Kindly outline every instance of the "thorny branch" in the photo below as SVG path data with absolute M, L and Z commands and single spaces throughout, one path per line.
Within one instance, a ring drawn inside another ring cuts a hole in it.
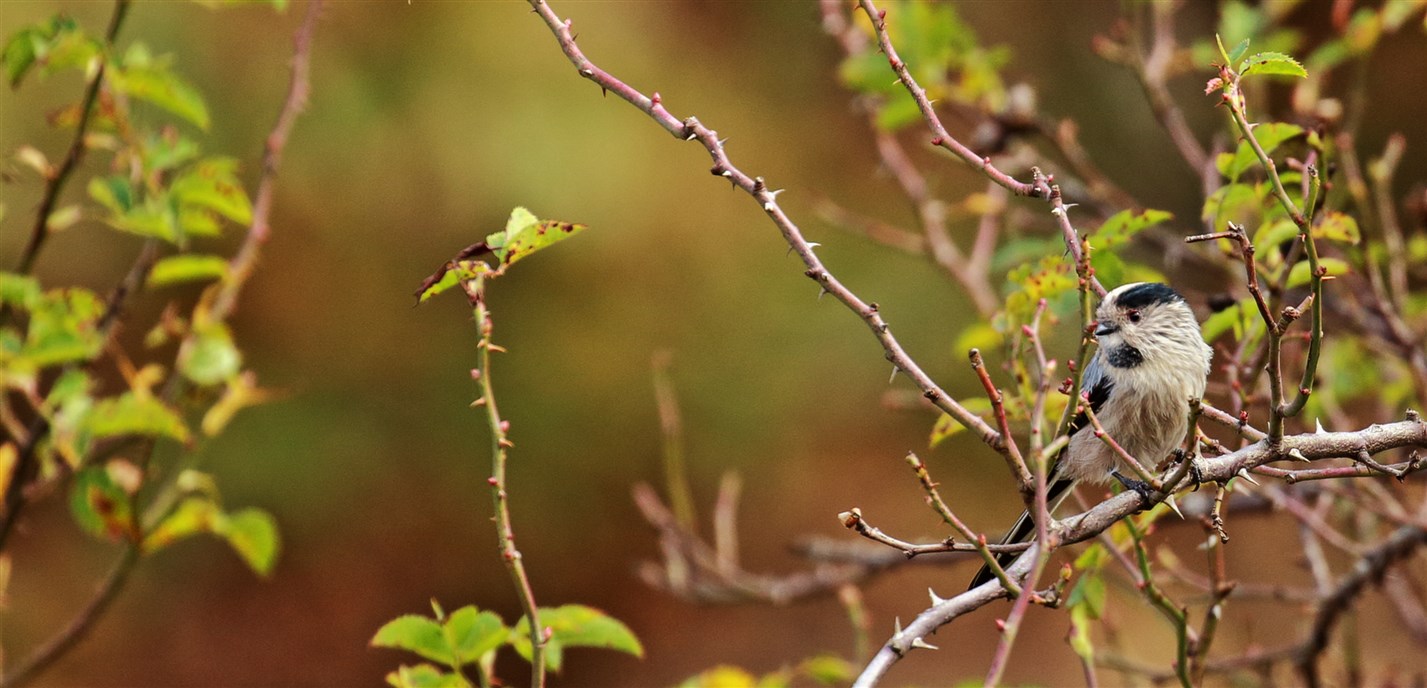
M 905 351 L 880 313 L 877 304 L 864 301 L 833 276 L 813 251 L 813 245 L 804 238 L 801 231 L 776 201 L 779 190 L 770 189 L 761 177 L 750 177 L 732 163 L 717 133 L 692 117 L 681 120 L 669 113 L 658 93 L 647 96 L 597 66 L 586 57 L 576 44 L 569 21 L 562 21 L 544 0 L 530 0 L 530 4 L 555 35 L 562 50 L 581 76 L 596 83 L 607 93 L 612 93 L 644 112 L 670 134 L 682 140 L 697 141 L 708 151 L 714 163 L 710 173 L 724 178 L 753 197 L 778 228 L 785 240 L 806 266 L 805 275 L 819 284 L 823 292 L 830 294 L 860 317 L 878 340 L 896 370 L 906 374 L 932 403 L 972 430 L 999 453 L 1007 451 L 1004 438 L 977 415 L 966 409 L 932 380 Z M 1033 187 L 1010 180 L 1026 196 Z
M 1311 266 L 1311 296 L 1297 307 L 1288 307 L 1276 318 L 1263 292 L 1254 289 L 1255 302 L 1267 328 L 1280 340 L 1289 323 L 1310 311 L 1309 348 L 1297 394 L 1290 400 L 1282 388 L 1276 342 L 1263 360 L 1271 369 L 1270 421 L 1266 432 L 1250 425 L 1242 402 L 1231 406 L 1232 414 L 1204 404 L 1203 416 L 1233 430 L 1244 444 L 1232 450 L 1207 437 L 1201 438 L 1212 454 L 1193 463 L 1196 481 L 1221 484 L 1213 498 L 1211 531 L 1227 539 L 1221 515 L 1227 502 L 1229 480 L 1256 472 L 1293 481 L 1387 473 L 1400 476 L 1421 467 L 1415 457 L 1404 463 L 1383 463 L 1372 457 L 1388 450 L 1427 445 L 1427 431 L 1419 418 L 1347 432 L 1284 433 L 1283 419 L 1301 413 L 1312 390 L 1322 336 L 1322 285 L 1325 277 L 1310 230 L 1321 184 L 1311 163 L 1305 169 L 1304 211 L 1289 197 L 1273 163 L 1255 139 L 1236 90 L 1226 100 L 1236 127 L 1260 160 L 1287 215 L 1298 225 L 1301 250 Z M 712 171 L 756 199 L 806 266 L 808 275 L 869 325 L 898 372 L 906 372 L 933 404 L 967 426 L 1009 460 L 1016 453 L 1007 425 L 995 429 L 960 406 L 922 372 L 894 339 L 874 304 L 863 301 L 831 276 L 761 178 L 748 176 L 732 164 L 716 134 L 693 118 L 680 120 L 667 111 L 658 93 L 649 97 L 592 64 L 576 45 L 568 21 L 561 21 L 543 0 L 529 0 L 580 74 L 646 113 L 674 137 L 698 141 L 715 161 Z M 1089 291 L 1105 293 L 1089 266 L 1088 249 L 1067 215 L 1070 207 L 1052 181 L 1037 172 L 1029 184 L 1015 179 L 948 133 L 926 94 L 898 56 L 887 33 L 887 15 L 870 0 L 857 2 L 871 21 L 877 43 L 900 82 L 912 96 L 932 134 L 931 143 L 982 172 L 990 182 L 1014 195 L 1039 197 L 1050 204 L 1082 284 L 1082 300 Z M 1043 565 L 1051 550 L 1100 536 L 1109 526 L 1147 505 L 1139 493 L 1125 492 L 1047 527 L 1023 557 L 1002 572 L 1007 582 L 1036 581 L 1026 575 Z M 892 636 L 866 667 L 856 685 L 873 685 L 909 650 L 931 647 L 926 636 L 957 617 L 1006 595 L 1011 585 L 989 584 L 946 600 L 933 595 L 932 606 Z M 660 523 L 666 547 L 709 559 L 708 570 L 718 570 L 716 552 L 697 553 L 706 545 L 684 533 L 652 494 L 635 497 L 651 522 Z M 983 542 L 914 544 L 891 536 L 871 526 L 855 509 L 843 515 L 848 527 L 895 548 L 904 556 L 968 547 L 986 554 L 997 549 Z M 1191 629 L 1184 617 L 1181 659 L 1193 659 L 1174 676 L 1184 682 L 1233 667 L 1280 661 L 1291 652 L 1267 651 L 1240 662 L 1212 662 L 1188 651 Z M 1162 86 L 1173 45 L 1169 9 L 1156 9 L 1156 43 L 1140 67 L 1149 73 L 1148 91 Z M 888 137 L 878 151 L 915 205 L 926 200 L 924 182 L 914 168 L 904 168 L 901 146 Z M 910 232 L 854 218 L 868 233 L 905 250 L 956 255 L 943 247 L 930 246 L 931 235 L 915 239 Z M 772 594 L 765 584 L 743 589 L 744 596 L 783 601 L 809 592 L 833 589 L 826 581 Z M 1196 239 L 1227 238 L 1240 242 L 1250 283 L 1256 284 L 1251 243 L 1242 227 Z M 1357 461 L 1355 465 L 1288 470 L 1266 464 L 1284 461 L 1318 461 L 1333 459 Z M 825 26 L 839 40 L 853 40 L 845 27 L 827 25 L 835 13 L 824 11 Z M 1186 460 L 1174 469 L 1167 486 L 1178 485 L 1192 464 Z M 1195 144 L 1182 151 L 1191 164 L 1210 156 Z M 919 205 L 924 232 L 941 222 Z M 1233 588 L 1219 577 L 1213 585 L 1220 602 Z M 1211 638 L 1215 622 L 1207 618 L 1199 637 Z M 739 590 L 747 579 L 732 578 L 725 590 Z M 1161 107 L 1168 128 L 1176 128 L 1173 114 Z M 941 512 L 932 482 L 928 500 Z M 858 556 L 849 561 L 891 561 Z M 839 580 L 852 580 L 865 570 Z M 966 285 L 965 273 L 955 276 Z

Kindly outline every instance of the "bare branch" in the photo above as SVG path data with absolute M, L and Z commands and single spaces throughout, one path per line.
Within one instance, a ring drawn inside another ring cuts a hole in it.
M 975 432 L 986 443 L 999 451 L 1005 451 L 1005 438 L 939 387 L 904 350 L 881 315 L 877 304 L 864 301 L 834 277 L 813 251 L 813 247 L 776 201 L 778 190 L 770 189 L 761 177 L 751 177 L 732 164 L 716 132 L 692 117 L 681 121 L 668 112 L 658 93 L 647 96 L 592 63 L 577 46 L 568 21 L 562 21 L 544 0 L 529 0 L 533 8 L 551 30 L 564 53 L 580 74 L 644 112 L 670 134 L 682 140 L 697 141 L 707 150 L 714 162 L 711 172 L 730 181 L 733 185 L 753 197 L 778 228 L 785 240 L 806 266 L 805 274 L 861 318 L 878 340 L 896 371 L 905 372 L 931 402 Z

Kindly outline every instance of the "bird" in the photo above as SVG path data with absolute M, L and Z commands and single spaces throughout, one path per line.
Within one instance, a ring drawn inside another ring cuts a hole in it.
M 1136 282 L 1120 286 L 1106 294 L 1097 308 L 1094 335 L 1099 347 L 1082 372 L 1081 387 L 1089 407 L 1107 435 L 1114 439 L 1126 452 L 1151 468 L 1176 450 L 1187 436 L 1190 399 L 1203 398 L 1213 351 L 1204 341 L 1198 322 L 1182 295 L 1163 283 Z M 1124 460 L 1096 434 L 1086 414 L 1077 414 L 1068 428 L 1070 439 L 1048 470 L 1047 509 L 1054 510 L 1076 484 L 1105 485 L 1116 479 L 1128 488 L 1144 492 L 1148 486 L 1124 477 L 1117 469 Z M 1002 544 L 1024 543 L 1033 537 L 1035 529 L 1032 513 L 1026 511 L 1002 540 Z M 971 589 L 995 578 L 988 566 L 982 566 L 970 584 Z M 1013 552 L 996 555 L 997 564 L 1008 567 L 1021 553 Z

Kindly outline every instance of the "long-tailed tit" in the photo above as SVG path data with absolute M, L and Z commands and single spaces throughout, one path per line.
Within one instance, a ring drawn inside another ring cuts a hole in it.
M 1189 399 L 1203 397 L 1213 351 L 1204 343 L 1198 322 L 1180 294 L 1164 284 L 1132 282 L 1107 293 L 1096 312 L 1097 351 L 1082 373 L 1081 388 L 1087 393 L 1089 406 L 1106 433 L 1131 455 L 1152 468 L 1180 446 L 1188 432 Z M 1080 414 L 1070 425 L 1071 440 L 1050 469 L 1047 495 L 1049 510 L 1054 510 L 1077 482 L 1104 485 L 1114 478 L 1127 485 L 1133 484 L 1116 471 L 1120 456 L 1096 435 L 1086 414 Z M 1003 540 L 1002 544 L 1030 541 L 1035 529 L 1031 512 L 1024 513 Z M 983 566 L 970 584 L 973 588 L 994 578 L 990 570 Z M 1004 567 L 1019 556 L 1018 552 L 998 555 L 996 560 Z

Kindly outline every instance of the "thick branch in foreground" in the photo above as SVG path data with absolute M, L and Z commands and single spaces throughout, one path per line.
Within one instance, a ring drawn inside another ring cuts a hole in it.
M 1414 414 L 1409 420 L 1373 426 L 1354 432 L 1311 433 L 1283 437 L 1277 444 L 1262 440 L 1223 456 L 1201 459 L 1198 465 L 1202 482 L 1225 482 L 1239 473 L 1271 462 L 1351 458 L 1365 451 L 1371 455 L 1394 449 L 1427 445 L 1427 424 Z M 1006 595 L 999 582 L 992 581 L 948 600 L 937 600 L 911 623 L 896 632 L 867 666 L 855 686 L 874 686 L 898 659 L 915 647 L 923 647 L 929 634 L 960 616 Z M 1120 520 L 1149 505 L 1138 492 L 1126 491 L 1098 504 L 1086 511 L 1060 521 L 1051 534 L 1051 541 L 1056 548 L 1094 538 Z M 1031 569 L 1033 556 L 1023 556 L 1006 570 L 1011 577 L 1025 576 Z M 1034 581 L 1028 581 L 1024 586 L 1034 588 Z

